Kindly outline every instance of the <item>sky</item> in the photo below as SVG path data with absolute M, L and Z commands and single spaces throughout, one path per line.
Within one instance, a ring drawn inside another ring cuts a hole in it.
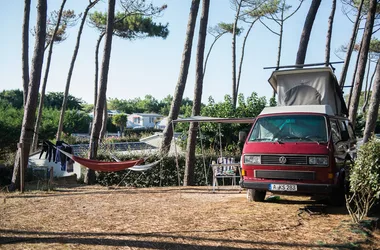
M 169 24 L 169 35 L 166 39 L 158 38 L 137 39 L 132 41 L 114 37 L 113 41 L 107 91 L 107 97 L 125 100 L 137 98 L 143 99 L 146 95 L 151 95 L 159 101 L 169 95 L 173 96 L 178 79 L 191 0 L 151 0 L 156 6 L 167 4 L 167 8 L 162 15 L 153 21 Z M 248 97 L 254 92 L 269 99 L 273 93 L 268 81 L 272 71 L 262 68 L 276 65 L 278 44 L 278 37 L 269 31 L 261 23 L 256 23 L 247 40 L 239 92 Z M 21 62 L 21 37 L 24 0 L 4 1 L 0 10 L 2 21 L 0 28 L 1 37 L 0 41 L 0 90 L 22 89 Z M 214 46 L 209 59 L 204 79 L 202 102 L 206 104 L 210 95 L 217 102 L 223 101 L 224 96 L 232 92 L 231 34 L 225 34 Z M 97 30 L 86 23 L 82 34 L 81 43 L 70 85 L 70 94 L 90 104 L 94 103 L 95 47 L 99 34 Z M 72 57 L 79 26 L 79 21 L 76 26 L 69 29 L 67 41 L 54 46 L 46 92 L 64 92 L 70 63 Z M 299 11 L 285 22 L 281 65 L 294 65 L 303 25 L 312 0 L 305 0 Z M 331 0 L 322 0 L 313 28 L 307 52 L 305 63 L 322 63 L 324 59 L 328 18 L 331 11 Z M 337 6 L 333 29 L 330 61 L 342 61 L 333 53 L 343 45 L 348 44 L 352 31 L 353 25 L 342 12 L 341 1 L 337 1 Z M 221 22 L 232 23 L 234 18 L 234 12 L 231 8 L 229 0 L 211 0 L 209 18 L 209 27 Z M 193 52 L 184 96 L 193 99 L 195 76 L 195 59 L 200 13 L 199 11 L 193 46 Z M 66 9 L 72 9 L 77 13 L 83 12 L 89 1 L 85 0 L 67 0 Z M 30 22 L 30 30 L 36 23 L 36 0 L 32 0 Z M 48 13 L 59 9 L 61 0 L 48 0 Z M 91 10 L 105 12 L 107 8 L 107 0 L 102 1 Z M 240 61 L 243 36 L 239 36 L 237 42 L 237 56 Z M 34 45 L 34 37 L 30 34 L 29 49 L 31 61 Z M 206 39 L 206 53 L 214 39 L 209 34 Z M 335 72 L 339 80 L 342 64 L 337 64 Z M 297 6 L 298 0 L 287 0 L 288 5 Z M 103 51 L 103 44 L 101 44 L 99 57 L 101 62 Z M 347 80 L 351 82 L 352 66 Z M 350 63 L 354 64 L 355 56 Z M 116 9 L 121 10 L 118 3 Z M 343 59 L 345 54 L 339 53 Z M 239 26 L 246 27 L 242 22 Z M 268 24 L 275 29 L 275 25 Z

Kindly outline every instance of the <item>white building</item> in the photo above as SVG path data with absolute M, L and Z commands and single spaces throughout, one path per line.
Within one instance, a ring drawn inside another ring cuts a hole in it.
M 156 128 L 156 127 L 160 120 L 163 116 L 158 114 L 152 113 L 134 113 L 129 115 L 128 114 L 127 128 Z

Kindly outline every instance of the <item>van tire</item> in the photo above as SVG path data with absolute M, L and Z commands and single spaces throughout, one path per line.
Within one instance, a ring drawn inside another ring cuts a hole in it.
M 344 188 L 343 187 L 335 190 L 329 195 L 328 200 L 328 204 L 332 206 L 339 207 L 341 207 L 345 205 L 346 204 Z
M 261 190 L 249 189 L 247 191 L 247 197 L 248 201 L 263 202 L 265 200 L 266 192 L 265 190 Z

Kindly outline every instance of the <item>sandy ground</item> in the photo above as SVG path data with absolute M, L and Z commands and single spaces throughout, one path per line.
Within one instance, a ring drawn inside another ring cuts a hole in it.
M 349 216 L 344 208 L 336 208 L 317 205 L 308 197 L 280 196 L 280 200 L 257 203 L 247 201 L 245 191 L 240 193 L 238 188 L 224 187 L 213 193 L 210 187 L 135 188 L 90 186 L 78 186 L 74 187 L 62 187 L 50 192 L 0 193 L 0 249 L 380 249 L 380 231 L 368 232 L 351 226 Z

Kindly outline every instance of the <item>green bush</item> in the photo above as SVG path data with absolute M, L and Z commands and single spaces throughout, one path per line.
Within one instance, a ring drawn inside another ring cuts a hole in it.
M 371 208 L 380 197 L 380 141 L 373 136 L 368 142 L 362 145 L 358 151 L 358 156 L 354 164 L 350 170 L 350 174 L 349 178 L 350 182 L 350 192 L 347 198 L 347 207 L 354 223 L 358 223 L 366 216 Z

